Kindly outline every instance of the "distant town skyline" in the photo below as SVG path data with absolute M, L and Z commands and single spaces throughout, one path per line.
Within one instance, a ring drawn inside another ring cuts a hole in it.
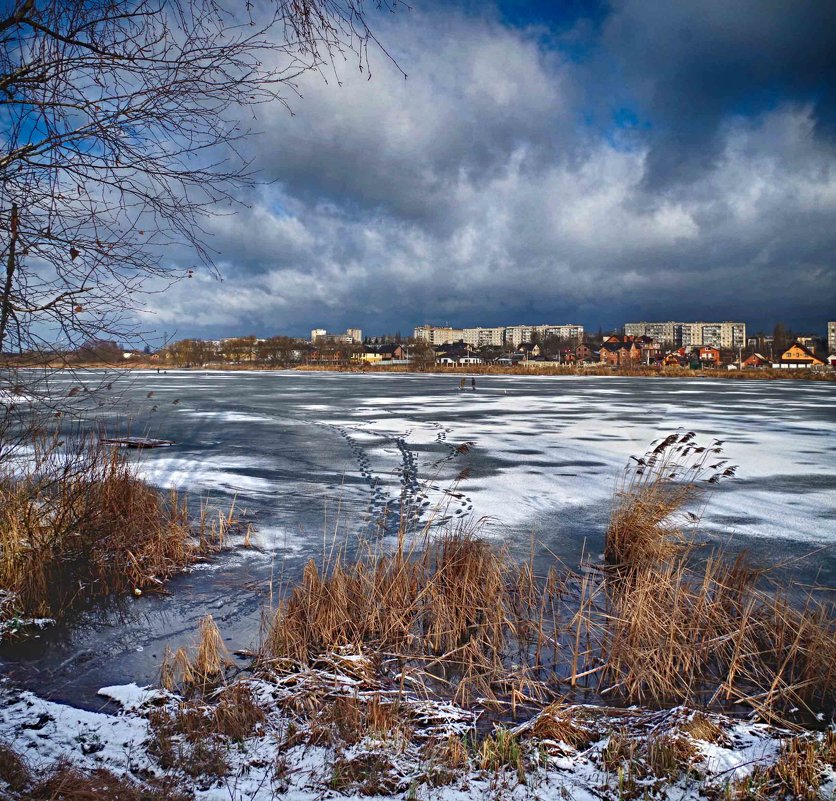
M 355 340 L 400 334 L 403 339 L 411 338 L 417 328 L 425 326 L 438 328 L 445 327 L 456 329 L 530 327 L 549 325 L 546 317 L 535 318 L 530 316 L 509 322 L 505 320 L 486 323 L 482 317 L 476 324 L 461 324 L 457 318 L 424 322 L 413 325 L 403 323 L 385 327 L 368 318 L 366 324 L 360 325 L 357 317 L 348 319 L 348 324 L 326 325 L 319 319 L 297 326 L 292 330 L 267 326 L 266 328 L 247 327 L 223 329 L 207 334 L 196 331 L 188 333 L 175 329 L 165 332 L 167 341 L 189 338 L 218 340 L 229 337 L 240 337 L 253 335 L 257 337 L 284 336 L 309 340 L 315 339 L 315 334 L 326 336 L 330 339 L 347 339 L 351 332 L 359 332 Z M 658 324 L 673 322 L 695 323 L 702 322 L 732 323 L 737 321 L 730 318 L 699 318 L 693 315 L 675 318 L 669 314 L 656 318 L 633 318 L 620 321 L 612 325 L 590 325 L 576 317 L 568 318 L 560 325 L 577 325 L 588 336 L 594 336 L 600 329 L 605 332 L 620 331 L 625 328 L 642 323 Z M 751 324 L 748 320 L 742 319 L 747 337 L 760 333 L 770 336 L 776 325 L 782 325 L 796 334 L 818 337 L 836 342 L 836 335 L 832 318 L 836 317 L 834 312 L 830 318 L 809 326 L 794 325 L 783 319 L 778 319 L 761 326 Z
M 591 330 L 614 328 L 629 320 L 745 320 L 752 332 L 781 322 L 798 331 L 821 332 L 836 299 L 836 5 L 825 0 L 787 6 L 750 1 L 661 4 L 640 0 L 559 4 L 509 2 L 425 2 L 372 18 L 375 32 L 399 65 L 372 51 L 371 80 L 350 61 L 339 68 L 339 82 L 313 73 L 300 79 L 300 97 L 288 98 L 295 115 L 280 107 L 260 107 L 247 153 L 263 182 L 242 198 L 250 207 L 206 221 L 222 282 L 202 269 L 151 301 L 142 326 L 186 337 L 236 333 L 305 335 L 312 326 L 405 332 L 426 322 L 470 326 L 557 319 L 574 320 Z M 186 271 L 193 257 L 173 250 L 167 257 Z

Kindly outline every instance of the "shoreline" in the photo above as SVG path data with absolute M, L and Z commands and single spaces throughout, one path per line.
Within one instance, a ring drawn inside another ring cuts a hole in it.
M 587 367 L 527 366 L 468 365 L 464 367 L 433 367 L 424 369 L 406 365 L 361 365 L 308 364 L 280 365 L 211 363 L 199 366 L 168 365 L 151 362 L 133 363 L 88 363 L 70 364 L 14 365 L 13 369 L 93 370 L 142 371 L 165 371 L 268 372 L 287 371 L 310 372 L 333 372 L 357 374 L 408 374 L 467 377 L 476 376 L 614 377 L 623 378 L 671 378 L 741 380 L 795 380 L 825 382 L 836 382 L 836 370 L 794 369 L 790 370 L 770 369 L 726 370 L 714 368 L 695 370 L 670 367 L 659 368 L 635 367 L 624 369 L 593 365 Z

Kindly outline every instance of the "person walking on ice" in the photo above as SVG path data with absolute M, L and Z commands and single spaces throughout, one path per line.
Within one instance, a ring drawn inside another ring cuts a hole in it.
M 466 384 L 466 380 L 463 376 L 460 381 L 459 388 L 460 392 L 461 391 L 465 390 Z
M 472 391 L 475 391 L 476 389 L 476 382 L 475 377 L 472 377 L 471 380 L 471 387 Z

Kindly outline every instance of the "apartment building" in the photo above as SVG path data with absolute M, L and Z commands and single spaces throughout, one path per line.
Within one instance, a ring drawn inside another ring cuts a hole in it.
M 488 346 L 497 347 L 501 347 L 504 343 L 505 328 L 501 327 L 474 327 L 462 329 L 462 340 L 475 348 L 479 348 Z
M 836 321 L 829 321 L 827 324 L 827 343 L 828 353 L 832 354 L 836 353 Z
M 432 345 L 441 345 L 459 341 L 463 339 L 463 329 L 458 329 L 447 326 L 435 326 L 425 325 L 414 328 L 413 334 L 414 340 L 427 342 Z
M 458 328 L 423 325 L 415 328 L 413 335 L 416 340 L 422 340 L 434 345 L 439 345 L 462 341 L 476 348 L 486 346 L 501 347 L 505 345 L 515 348 L 525 342 L 530 342 L 535 338 L 542 340 L 552 337 L 579 342 L 583 339 L 584 329 L 582 325 L 569 324 L 559 325 L 542 324 L 544 325 L 528 325 Z
M 674 347 L 713 347 L 728 350 L 736 350 L 744 347 L 746 343 L 746 323 L 729 321 L 717 322 L 688 322 L 666 321 L 664 322 L 641 322 L 625 324 L 624 332 L 627 337 L 648 336 L 662 344 Z
M 363 339 L 362 334 L 362 330 L 358 328 L 348 328 L 345 333 L 339 334 L 327 333 L 326 329 L 319 328 L 311 330 L 311 343 L 315 344 L 318 342 L 322 343 L 355 344 L 362 344 Z

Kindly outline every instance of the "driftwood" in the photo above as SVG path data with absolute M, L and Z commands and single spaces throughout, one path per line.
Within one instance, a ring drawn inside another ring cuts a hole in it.
M 150 448 L 169 447 L 174 445 L 175 441 L 147 437 L 129 436 L 124 437 L 102 438 L 101 442 L 105 444 L 109 444 L 127 448 L 142 449 Z

